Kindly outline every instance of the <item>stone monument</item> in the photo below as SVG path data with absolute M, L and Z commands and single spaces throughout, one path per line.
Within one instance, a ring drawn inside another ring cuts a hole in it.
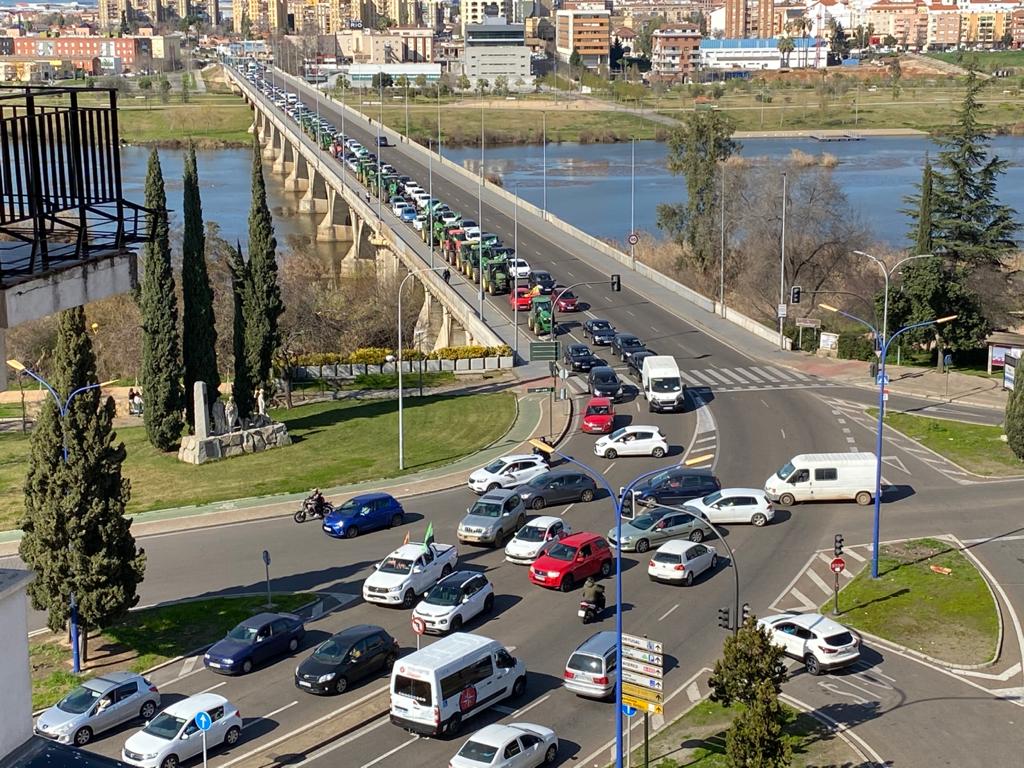
M 183 438 L 178 454 L 179 460 L 188 463 L 199 464 L 240 455 L 259 452 L 289 445 L 291 441 L 284 424 L 271 421 L 265 412 L 265 401 L 262 389 L 258 393 L 257 406 L 258 412 L 247 427 L 240 425 L 236 403 L 231 398 L 225 405 L 218 400 L 213 407 L 214 424 L 212 433 L 210 427 L 210 407 L 208 401 L 206 382 L 195 382 L 193 392 L 195 415 L 195 433 Z

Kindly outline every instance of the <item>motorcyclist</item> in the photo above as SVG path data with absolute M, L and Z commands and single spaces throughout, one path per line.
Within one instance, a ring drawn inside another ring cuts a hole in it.
M 310 502 L 315 515 L 322 517 L 325 513 L 326 501 L 322 493 L 319 488 L 314 488 L 309 497 Z
M 533 454 L 539 457 L 549 468 L 551 465 L 551 454 L 539 448 L 533 447 Z M 545 437 L 541 437 L 540 441 L 551 447 L 551 442 Z
M 605 603 L 604 586 L 595 581 L 594 577 L 588 577 L 585 583 L 581 596 L 582 601 L 593 603 L 596 607 L 598 612 L 603 611 L 605 607 Z

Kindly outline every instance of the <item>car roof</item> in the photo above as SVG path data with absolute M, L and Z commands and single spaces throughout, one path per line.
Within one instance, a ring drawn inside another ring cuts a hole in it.
M 539 458 L 532 454 L 511 454 L 504 456 L 500 457 L 500 460 L 507 462 L 527 460 L 528 459 L 532 460 Z
M 609 630 L 605 630 L 596 633 L 582 643 L 575 649 L 574 653 L 595 654 L 603 655 L 608 652 L 609 648 L 616 648 L 616 632 Z
M 660 428 L 654 425 L 634 424 L 630 424 L 620 428 L 628 432 L 633 431 L 638 431 L 642 430 L 647 431 L 653 431 L 661 434 Z
M 174 703 L 164 709 L 165 713 L 179 718 L 192 719 L 199 711 L 208 711 L 213 708 L 230 703 L 224 696 L 209 692 L 196 694 Z
M 292 618 L 288 615 L 279 613 L 262 612 L 240 622 L 239 626 L 258 628 L 274 620 L 284 618 Z
M 371 493 L 361 494 L 351 498 L 350 501 L 361 502 L 365 502 L 383 499 L 389 500 L 393 500 L 393 498 L 390 494 L 382 492 L 373 492 Z
M 579 343 L 574 343 L 569 346 L 569 350 L 589 351 L 589 347 L 585 344 Z
M 606 365 L 599 366 L 595 366 L 591 368 L 591 374 L 602 373 L 606 373 L 616 374 L 615 370 L 611 367 Z
M 821 614 L 809 613 L 805 614 L 778 614 L 764 617 L 762 621 L 773 625 L 783 621 L 788 621 L 796 625 L 813 631 L 817 634 L 825 636 L 849 631 L 848 628 Z
M 762 489 L 752 488 L 723 488 L 719 491 L 723 497 L 740 496 L 764 496 L 766 492 Z
M 480 497 L 479 501 L 485 501 L 483 500 L 498 502 L 502 502 L 508 499 L 509 497 L 517 495 L 517 492 L 511 489 L 497 488 L 487 492 Z
M 612 406 L 612 402 L 610 398 L 604 397 L 596 396 L 589 399 L 587 405 L 588 407 L 592 405 L 597 405 Z
M 562 517 L 547 515 L 535 517 L 527 521 L 526 526 L 536 527 L 545 529 L 557 522 L 562 522 Z
M 473 578 L 480 576 L 486 576 L 482 572 L 465 570 L 455 571 L 437 582 L 438 584 L 453 585 L 461 586 Z
M 596 539 L 604 539 L 600 534 L 589 532 L 577 532 L 561 540 L 561 543 L 570 546 L 580 546 Z
M 353 642 L 368 636 L 386 632 L 382 627 L 376 625 L 364 624 L 361 624 L 346 628 L 331 636 L 339 641 Z
M 498 723 L 485 726 L 470 737 L 472 741 L 490 746 L 502 746 L 523 734 L 521 729 L 511 726 Z
M 665 552 L 671 554 L 681 554 L 687 551 L 692 547 L 698 545 L 698 543 L 679 539 L 673 539 L 661 545 L 656 551 L 659 552 Z M 710 546 L 702 544 L 700 546 Z

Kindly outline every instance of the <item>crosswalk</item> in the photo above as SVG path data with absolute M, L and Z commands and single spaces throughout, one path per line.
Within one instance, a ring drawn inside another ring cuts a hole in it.
M 693 369 L 681 368 L 680 373 L 685 384 L 689 387 L 710 389 L 717 392 L 753 391 L 771 389 L 801 389 L 833 386 L 831 382 L 822 380 L 795 370 L 763 365 L 757 366 Z

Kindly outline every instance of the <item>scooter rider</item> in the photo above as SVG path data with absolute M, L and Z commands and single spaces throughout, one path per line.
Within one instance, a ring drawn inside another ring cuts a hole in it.
M 584 585 L 581 596 L 581 601 L 593 603 L 596 607 L 598 614 L 605 609 L 605 603 L 604 586 L 596 582 L 593 577 L 588 577 Z
M 326 501 L 322 493 L 319 488 L 314 488 L 309 498 L 312 505 L 313 512 L 316 516 L 323 517 L 325 511 Z

